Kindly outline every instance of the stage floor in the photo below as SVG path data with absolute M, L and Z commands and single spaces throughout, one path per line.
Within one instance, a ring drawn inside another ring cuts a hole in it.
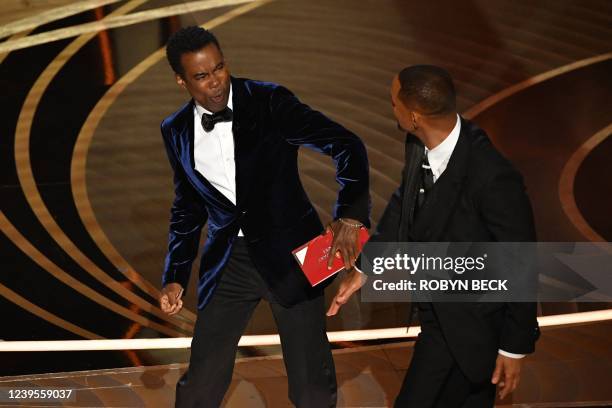
M 612 367 L 612 321 L 557 328 L 544 328 L 535 353 L 527 357 L 522 373 L 521 384 L 512 396 L 496 403 L 497 407 L 593 407 L 612 406 L 612 389 L 609 384 Z M 186 363 L 150 366 L 0 378 L 0 387 L 18 388 L 23 387 L 58 387 L 76 389 L 76 401 L 61 406 L 78 407 L 171 407 L 174 400 L 175 384 L 186 368 Z M 334 350 L 339 392 L 338 407 L 390 407 L 399 389 L 413 351 L 413 342 L 396 343 L 356 347 Z M 280 355 L 237 359 L 233 379 L 224 404 L 228 408 L 270 408 L 291 407 L 287 394 L 286 372 Z

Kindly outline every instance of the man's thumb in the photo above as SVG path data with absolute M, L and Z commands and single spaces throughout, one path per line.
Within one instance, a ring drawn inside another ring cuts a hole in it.
M 173 292 L 168 292 L 164 294 L 168 302 L 168 304 L 172 306 L 172 305 L 176 304 L 178 299 L 177 298 L 175 293 Z

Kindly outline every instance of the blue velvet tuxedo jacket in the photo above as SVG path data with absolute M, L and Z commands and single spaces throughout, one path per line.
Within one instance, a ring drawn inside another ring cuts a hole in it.
M 369 179 L 366 149 L 358 137 L 340 125 L 302 103 L 287 89 L 279 85 L 232 77 L 234 117 L 232 126 L 235 148 L 237 202 L 236 206 L 194 168 L 194 102 L 190 101 L 162 122 L 161 131 L 174 176 L 175 197 L 171 211 L 168 251 L 161 285 L 177 281 L 186 289 L 193 261 L 197 256 L 202 227 L 208 222 L 208 231 L 199 270 L 198 309 L 202 309 L 208 302 L 227 261 L 239 229 L 245 234 L 252 260 L 273 294 L 282 304 L 292 305 L 317 295 L 323 288 L 311 288 L 290 251 L 323 232 L 323 226 L 304 190 L 299 177 L 297 161 L 299 146 L 305 146 L 332 157 L 336 166 L 336 179 L 340 186 L 333 216 L 354 218 L 369 226 Z

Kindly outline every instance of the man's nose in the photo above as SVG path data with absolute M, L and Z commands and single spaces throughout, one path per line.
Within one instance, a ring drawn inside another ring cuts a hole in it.
M 220 82 L 219 78 L 217 74 L 213 74 L 211 77 L 210 87 L 213 88 L 218 88 L 220 84 Z

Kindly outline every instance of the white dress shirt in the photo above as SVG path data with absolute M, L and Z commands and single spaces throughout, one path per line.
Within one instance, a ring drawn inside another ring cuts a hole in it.
M 430 150 L 426 148 L 427 156 L 433 175 L 434 184 L 436 182 L 445 170 L 447 166 L 453 151 L 457 143 L 461 129 L 461 121 L 459 115 L 457 115 L 456 124 L 448 136 L 437 146 Z M 498 349 L 499 354 L 512 358 L 522 358 L 526 355 L 520 354 L 510 353 L 500 349 Z
M 438 179 L 445 170 L 458 140 L 461 128 L 461 123 L 459 115 L 457 115 L 456 124 L 448 136 L 436 147 L 430 150 L 425 146 L 425 150 L 433 175 L 434 184 Z
M 195 169 L 213 185 L 218 190 L 235 205 L 236 203 L 236 191 L 234 145 L 232 126 L 232 121 L 216 123 L 213 130 L 207 132 L 203 129 L 201 121 L 203 113 L 213 114 L 195 101 L 194 112 L 194 153 Z M 233 102 L 232 100 L 233 92 L 230 84 L 230 89 L 228 103 L 228 107 L 233 110 Z M 237 235 L 243 236 L 242 229 Z

